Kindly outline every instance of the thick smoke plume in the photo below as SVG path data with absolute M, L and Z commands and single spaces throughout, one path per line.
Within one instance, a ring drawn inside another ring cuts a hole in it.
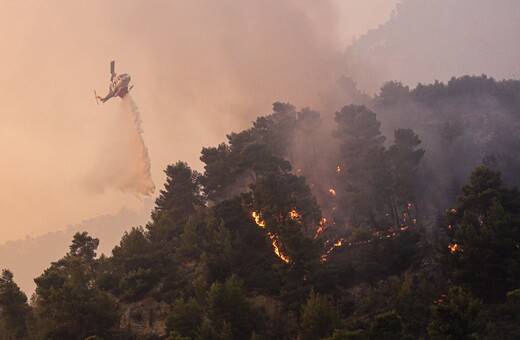
M 121 106 L 114 118 L 113 125 L 117 131 L 110 136 L 109 144 L 104 147 L 96 172 L 95 180 L 93 182 L 93 187 L 101 191 L 108 187 L 113 187 L 122 191 L 151 196 L 155 190 L 155 186 L 151 177 L 150 166 L 150 161 L 147 148 L 144 142 L 142 135 L 141 121 L 138 109 L 132 98 L 128 95 L 121 102 Z

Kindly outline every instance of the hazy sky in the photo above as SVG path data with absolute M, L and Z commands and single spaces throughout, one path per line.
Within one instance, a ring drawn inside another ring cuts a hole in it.
M 113 118 L 120 109 L 120 99 L 116 98 L 99 107 L 95 103 L 93 89 L 105 96 L 108 86 L 110 60 L 116 60 L 116 72 L 130 73 L 135 87 L 131 95 L 139 109 L 154 182 L 160 190 L 164 181 L 163 168 L 181 159 L 200 171 L 199 153 L 202 146 L 213 146 L 225 140 L 225 133 L 245 129 L 257 115 L 268 114 L 274 101 L 288 101 L 298 106 L 320 107 L 320 91 L 325 91 L 345 69 L 340 56 L 352 39 L 385 22 L 395 6 L 396 0 L 262 1 L 131 1 L 119 2 L 97 1 L 9 1 L 3 1 L 0 16 L 0 100 L 0 151 L 2 158 L 0 169 L 0 242 L 59 230 L 88 218 L 118 212 L 123 206 L 138 210 L 143 206 L 142 198 L 131 192 L 122 192 L 110 186 L 92 186 L 92 179 L 100 176 L 99 171 L 109 171 L 99 163 L 110 161 L 114 138 L 123 132 L 118 120 Z

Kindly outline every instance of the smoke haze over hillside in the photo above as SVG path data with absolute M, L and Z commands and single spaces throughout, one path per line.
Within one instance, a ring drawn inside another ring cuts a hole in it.
M 180 160 L 186 161 L 195 169 L 202 171 L 198 153 L 203 146 L 214 146 L 223 141 L 227 133 L 248 128 L 256 116 L 270 113 L 273 101 L 289 102 L 299 109 L 307 107 L 320 111 L 324 119 L 322 131 L 328 133 L 334 112 L 350 102 L 363 103 L 369 98 L 361 92 L 376 93 L 385 81 L 396 79 L 414 87 L 418 81 L 429 83 L 435 79 L 446 80 L 453 76 L 485 73 L 498 79 L 518 76 L 520 6 L 514 1 L 450 1 L 403 0 L 391 18 L 391 13 L 398 1 L 276 1 L 246 2 L 230 1 L 158 1 L 151 3 L 128 1 L 124 4 L 100 1 L 75 3 L 62 0 L 50 2 L 6 2 L 0 14 L 0 29 L 7 33 L 0 42 L 0 93 L 2 120 L 0 128 L 0 151 L 4 157 L 0 171 L 2 191 L 0 195 L 0 243 L 62 230 L 66 226 L 95 216 L 116 214 L 124 207 L 139 212 L 143 205 L 141 194 L 151 193 L 154 182 L 161 189 L 166 166 Z M 121 118 L 121 99 L 116 98 L 96 107 L 93 89 L 104 95 L 109 83 L 109 63 L 116 59 L 116 73 L 129 73 L 135 86 L 131 94 L 138 106 L 141 123 L 134 132 L 142 132 L 125 141 L 128 121 Z M 314 142 L 316 149 L 310 156 L 306 147 L 299 145 L 301 167 L 311 166 L 315 155 L 332 142 L 330 136 Z M 384 132 L 391 139 L 393 115 L 382 116 Z M 134 172 L 123 164 L 134 164 Z M 400 123 L 408 118 L 397 117 Z
M 299 105 L 318 105 L 321 90 L 340 74 L 340 53 L 344 48 L 341 36 L 352 36 L 341 31 L 341 15 L 335 2 L 267 1 L 246 3 L 231 1 L 210 2 L 158 1 L 152 4 L 128 0 L 125 4 L 96 1 L 80 4 L 63 1 L 48 2 L 4 2 L 0 16 L 0 27 L 5 34 L 1 42 L 0 97 L 2 104 L 1 151 L 3 155 L 1 209 L 2 218 L 0 242 L 55 230 L 92 216 L 116 212 L 123 206 L 137 210 L 142 204 L 140 200 L 115 188 L 93 192 L 83 184 L 90 178 L 106 175 L 92 172 L 100 158 L 100 151 L 112 141 L 114 134 L 111 115 L 117 115 L 119 97 L 97 107 L 93 95 L 93 89 L 104 95 L 109 83 L 109 61 L 116 60 L 116 73 L 129 72 L 135 85 L 132 96 L 139 105 L 144 140 L 148 148 L 153 181 L 159 185 L 163 182 L 166 165 L 182 159 L 199 168 L 198 154 L 202 146 L 216 144 L 230 131 L 243 128 L 258 114 L 266 112 L 275 100 L 287 100 Z M 357 35 L 387 18 L 395 1 L 385 1 L 386 11 L 357 26 L 351 35 Z M 373 5 L 359 1 L 358 9 Z
M 520 78 L 520 65 L 518 61 L 520 53 L 520 37 L 514 33 L 520 31 L 520 6 L 518 1 L 510 0 L 489 1 L 485 0 L 459 0 L 455 1 L 445 0 L 404 0 L 398 6 L 394 16 L 386 23 L 376 30 L 372 30 L 357 40 L 347 51 L 352 66 L 350 75 L 357 80 L 360 87 L 371 94 L 377 93 L 383 81 L 398 80 L 413 88 L 419 82 L 428 83 L 434 80 L 447 81 L 454 76 L 486 74 L 497 79 Z

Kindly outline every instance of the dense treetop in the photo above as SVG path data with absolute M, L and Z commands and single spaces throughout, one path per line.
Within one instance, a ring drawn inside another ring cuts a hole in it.
M 0 325 L 3 339 L 294 339 L 404 339 L 489 338 L 512 339 L 518 337 L 520 273 L 520 192 L 510 186 L 514 171 L 518 171 L 519 152 L 504 153 L 500 145 L 516 145 L 520 136 L 484 119 L 479 127 L 470 124 L 475 117 L 488 117 L 498 110 L 510 119 L 509 125 L 518 124 L 520 82 L 468 76 L 409 89 L 398 82 L 385 83 L 379 94 L 365 105 L 348 104 L 331 116 L 306 108 L 299 110 L 287 103 L 274 103 L 272 113 L 257 118 L 249 129 L 228 134 L 226 142 L 202 149 L 203 174 L 181 161 L 166 166 L 166 180 L 147 225 L 128 229 L 110 255 L 97 256 L 98 239 L 84 232 L 75 234 L 68 252 L 36 278 L 37 289 L 29 303 L 14 281 L 14 274 L 6 268 L 0 278 Z M 469 143 L 477 136 L 482 144 Z M 327 118 L 334 128 L 327 130 Z M 446 171 L 447 164 L 456 171 Z

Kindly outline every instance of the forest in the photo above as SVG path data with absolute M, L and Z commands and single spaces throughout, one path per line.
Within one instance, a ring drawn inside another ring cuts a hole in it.
M 99 239 L 82 231 L 73 236 L 68 252 L 35 278 L 36 292 L 29 298 L 21 291 L 11 270 L 3 269 L 0 278 L 0 339 L 303 339 L 520 339 L 520 191 L 520 80 L 497 81 L 484 75 L 453 78 L 446 83 L 418 84 L 413 90 L 397 81 L 385 83 L 375 97 L 362 95 L 336 112 L 319 112 L 307 107 L 299 109 L 289 103 L 275 102 L 271 113 L 257 118 L 247 130 L 229 133 L 221 144 L 203 148 L 200 156 L 205 172 L 198 172 L 182 161 L 174 162 L 165 169 L 166 180 L 147 224 L 128 229 L 110 255 L 97 254 Z

